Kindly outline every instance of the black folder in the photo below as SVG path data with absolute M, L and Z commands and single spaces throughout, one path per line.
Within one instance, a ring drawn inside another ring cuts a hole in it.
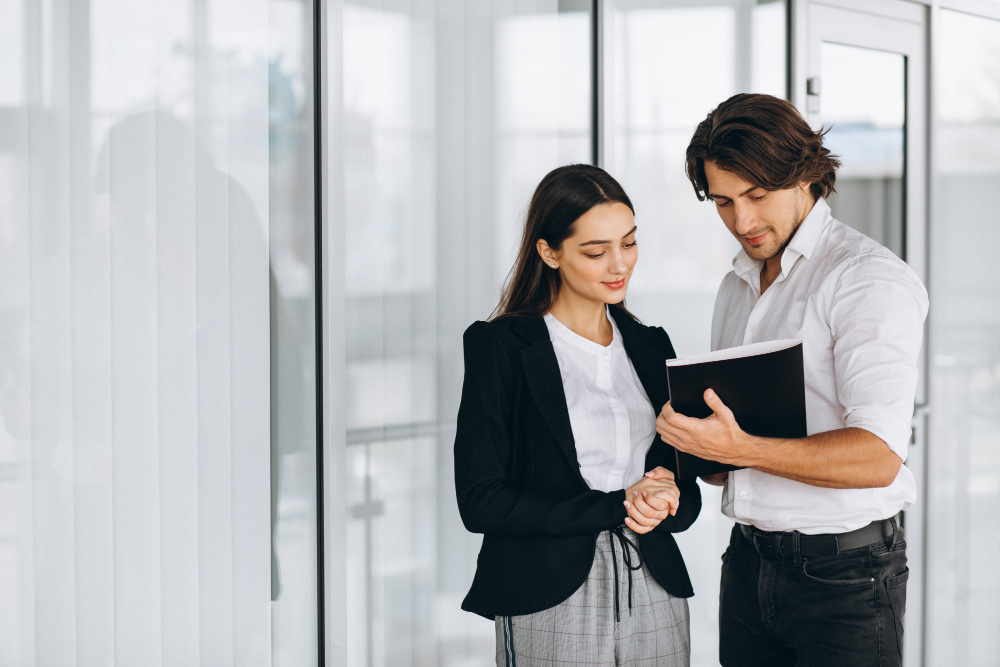
M 703 399 L 704 390 L 711 388 L 733 413 L 739 426 L 747 433 L 758 436 L 780 438 L 800 438 L 807 436 L 802 346 L 801 340 L 779 340 L 731 348 L 693 357 L 667 361 L 667 368 L 671 405 L 675 411 L 690 417 L 704 418 L 713 414 Z M 734 470 L 739 468 L 707 460 L 676 450 L 677 479 L 685 479 Z

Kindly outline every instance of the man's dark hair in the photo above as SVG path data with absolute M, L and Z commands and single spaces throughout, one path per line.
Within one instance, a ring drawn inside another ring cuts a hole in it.
M 706 161 L 712 161 L 720 168 L 734 173 L 750 183 L 769 191 L 792 188 L 802 182 L 811 182 L 810 190 L 815 198 L 824 197 L 835 192 L 835 172 L 841 163 L 823 144 L 824 131 L 814 131 L 791 103 L 767 94 L 737 94 L 720 104 L 698 126 L 686 151 L 686 172 L 700 202 L 708 198 L 709 188 L 704 166 Z

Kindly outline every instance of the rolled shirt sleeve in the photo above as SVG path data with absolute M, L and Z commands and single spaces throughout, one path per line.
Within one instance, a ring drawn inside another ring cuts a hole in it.
M 928 309 L 927 291 L 911 268 L 898 258 L 871 254 L 858 256 L 841 267 L 833 294 L 829 321 L 834 345 L 833 353 L 838 397 L 843 411 L 845 426 L 865 429 L 883 440 L 902 460 L 906 459 L 909 444 L 923 328 Z

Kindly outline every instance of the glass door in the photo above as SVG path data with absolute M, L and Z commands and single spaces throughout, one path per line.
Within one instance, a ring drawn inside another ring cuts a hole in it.
M 934 447 L 928 452 L 927 519 L 928 527 L 926 597 L 925 664 L 976 667 L 995 665 L 1000 651 L 1000 608 L 998 604 L 1000 547 L 1000 273 L 997 269 L 996 250 L 1000 241 L 1000 84 L 1000 20 L 942 9 L 935 16 L 935 31 L 932 222 L 930 240 L 932 318 L 929 349 L 931 392 L 930 440 Z
M 837 193 L 829 202 L 835 217 L 889 248 L 908 263 L 926 283 L 926 209 L 927 193 L 926 152 L 926 8 L 915 4 L 887 0 L 862 4 L 844 1 L 839 7 L 809 2 L 795 2 L 795 57 L 793 65 L 794 100 L 813 127 L 827 129 L 826 145 L 843 160 L 836 183 Z M 904 661 L 907 666 L 922 664 L 924 561 L 926 427 L 928 401 L 926 364 L 922 362 L 916 400 L 913 442 L 905 464 L 912 470 L 918 485 L 918 500 L 904 515 L 910 572 L 908 591 Z

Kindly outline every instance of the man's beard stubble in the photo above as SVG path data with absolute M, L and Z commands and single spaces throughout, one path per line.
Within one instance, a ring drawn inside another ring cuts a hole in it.
M 761 248 L 754 251 L 746 250 L 748 256 L 752 259 L 766 262 L 781 254 L 788 245 L 803 222 L 802 207 L 800 203 L 796 203 L 791 231 L 785 239 L 781 239 L 773 246 L 774 250 L 768 250 Z M 776 232 L 774 228 L 770 226 L 770 230 Z

